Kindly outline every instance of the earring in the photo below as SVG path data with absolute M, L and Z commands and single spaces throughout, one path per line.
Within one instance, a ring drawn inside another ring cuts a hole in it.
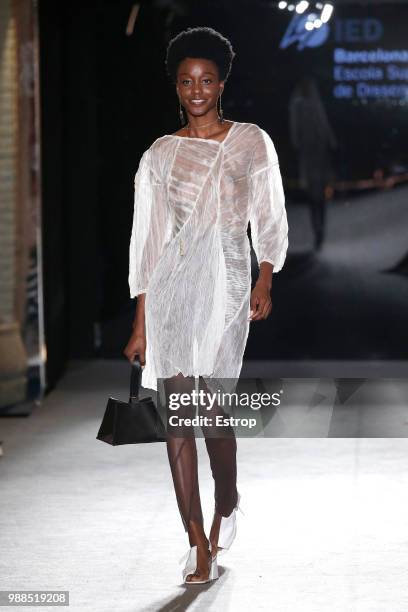
M 181 124 L 183 127 L 185 123 L 185 119 L 183 111 L 180 100 L 179 101 L 179 115 Z
M 219 98 L 219 113 L 220 121 L 222 122 L 224 121 L 223 114 L 223 110 L 221 106 L 221 99 L 222 93 L 221 91 Z

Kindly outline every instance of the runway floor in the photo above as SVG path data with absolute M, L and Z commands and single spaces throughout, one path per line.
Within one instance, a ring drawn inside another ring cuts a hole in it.
M 164 444 L 112 447 L 95 439 L 109 394 L 127 400 L 127 364 L 113 361 L 73 362 L 60 384 L 28 418 L 2 418 L 0 424 L 4 455 L 0 460 L 1 484 L 0 589 L 69 590 L 71 611 L 128 612 L 203 610 L 227 611 L 260 610 L 286 612 L 406 612 L 408 605 L 407 567 L 408 562 L 408 440 L 397 438 L 298 438 L 238 439 L 238 483 L 244 515 L 238 512 L 238 535 L 230 551 L 220 559 L 220 579 L 207 585 L 182 586 L 179 559 L 189 546 L 178 512 Z M 212 517 L 213 483 L 203 438 L 197 439 L 201 490 L 207 529 Z

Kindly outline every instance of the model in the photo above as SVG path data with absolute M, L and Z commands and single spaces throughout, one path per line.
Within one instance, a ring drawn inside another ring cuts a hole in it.
M 160 137 L 143 154 L 135 178 L 134 212 L 129 254 L 129 285 L 131 298 L 138 296 L 133 332 L 123 353 L 131 362 L 137 354 L 143 366 L 142 386 L 157 390 L 157 378 L 163 379 L 167 401 L 171 393 L 192 392 L 198 382 L 202 389 L 211 389 L 211 380 L 239 379 L 250 322 L 266 319 L 271 313 L 272 274 L 282 269 L 288 246 L 288 229 L 283 190 L 277 154 L 270 136 L 256 124 L 231 121 L 223 117 L 221 98 L 235 54 L 229 41 L 212 28 L 198 27 L 185 30 L 172 39 L 167 48 L 166 69 L 176 88 L 182 127 L 178 132 Z M 217 554 L 229 548 L 235 536 L 239 495 L 236 485 L 236 438 L 232 427 L 223 427 L 220 434 L 212 427 L 202 427 L 215 485 L 215 505 L 212 525 L 208 538 L 205 533 L 198 484 L 196 442 L 192 425 L 172 426 L 168 424 L 167 450 L 180 514 L 190 543 L 182 579 L 189 584 L 200 584 L 218 577 Z M 250 246 L 247 231 L 250 221 L 252 242 L 259 265 L 258 279 L 252 292 Z M 195 406 L 183 406 L 179 416 L 194 414 Z M 223 409 L 215 404 L 210 413 L 221 414 Z

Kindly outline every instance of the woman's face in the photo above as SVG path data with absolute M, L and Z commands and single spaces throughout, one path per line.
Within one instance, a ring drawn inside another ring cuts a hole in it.
M 178 96 L 182 105 L 188 113 L 194 116 L 199 116 L 207 114 L 209 110 L 216 108 L 218 98 L 224 87 L 224 82 L 219 80 L 217 65 L 212 60 L 192 58 L 185 58 L 179 65 L 177 75 L 177 79 L 176 88 Z

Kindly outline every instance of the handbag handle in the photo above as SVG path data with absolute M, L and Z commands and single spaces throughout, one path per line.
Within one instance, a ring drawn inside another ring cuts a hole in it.
M 131 363 L 131 369 L 130 390 L 130 394 L 129 401 L 130 403 L 139 401 L 139 392 L 141 384 L 142 369 L 139 358 L 137 355 Z

